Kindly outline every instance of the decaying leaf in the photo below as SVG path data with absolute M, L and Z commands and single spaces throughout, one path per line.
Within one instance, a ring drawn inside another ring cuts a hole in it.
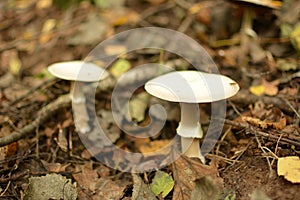
M 93 14 L 91 14 L 86 22 L 80 25 L 79 30 L 72 36 L 67 40 L 68 44 L 73 45 L 86 45 L 95 44 L 101 41 L 105 35 L 105 34 L 108 29 L 108 24 L 102 18 L 97 15 Z
M 94 200 L 113 199 L 122 199 L 123 196 L 126 188 L 129 183 L 130 182 L 119 180 L 114 181 L 107 178 L 100 178 L 96 186 L 97 188 L 97 192 L 93 197 L 92 199 Z
M 132 174 L 133 180 L 133 187 L 132 200 L 157 200 L 154 193 L 151 190 L 148 185 L 146 185 L 143 181 L 138 175 L 134 174 Z
M 157 196 L 158 196 L 161 194 L 164 199 L 174 187 L 174 181 L 172 177 L 168 173 L 158 170 L 155 174 L 153 181 L 152 179 L 151 188 L 152 192 Z
M 92 168 L 92 163 L 89 163 L 81 166 L 77 166 L 78 170 L 76 171 L 80 171 L 79 173 L 75 173 L 74 172 L 73 177 L 77 182 L 81 189 L 82 188 L 88 193 L 93 193 L 95 192 L 97 188 L 96 185 L 98 181 L 98 176 L 97 171 Z
M 39 43 L 44 44 L 48 42 L 54 37 L 54 34 L 52 32 L 56 26 L 57 23 L 55 19 L 48 19 L 48 21 L 47 19 L 43 25 L 42 31 L 41 32 L 41 36 L 39 38 Z
M 294 47 L 297 51 L 300 51 L 300 27 L 298 24 L 298 27 L 297 25 L 291 33 L 290 36 L 291 42 Z
M 144 120 L 145 118 L 145 114 L 147 107 L 148 109 L 148 104 L 150 97 L 150 95 L 149 94 L 145 92 L 141 92 L 133 97 L 129 104 L 129 109 L 131 116 L 131 118 L 138 122 L 140 122 Z
M 251 117 L 247 116 L 242 116 L 242 119 L 243 121 L 253 125 L 259 127 L 263 129 L 270 128 L 268 127 L 273 128 L 277 130 L 281 130 L 286 127 L 286 118 L 279 108 L 274 107 L 268 110 L 261 109 L 260 113 L 262 113 L 260 115 L 256 117 L 256 116 Z
M 22 199 L 27 200 L 39 200 L 60 199 L 66 199 L 73 200 L 77 199 L 77 194 L 76 187 L 72 182 L 70 179 L 68 179 L 61 175 L 52 173 L 54 174 L 49 174 L 45 176 L 39 177 L 33 177 L 29 178 L 29 183 L 28 187 L 25 192 L 24 198 Z
M 256 189 L 252 192 L 251 196 L 251 200 L 271 200 L 271 198 L 270 198 L 262 191 L 258 189 Z
M 269 96 L 275 96 L 278 92 L 278 86 L 280 82 L 279 80 L 271 81 L 273 82 L 268 82 L 266 79 L 262 78 L 261 83 L 260 85 L 252 86 L 249 89 L 249 91 L 253 94 L 257 96 L 261 96 L 261 95 L 265 94 Z
M 45 168 L 50 172 L 58 173 L 61 172 L 65 172 L 66 168 L 72 164 L 70 163 L 63 164 L 59 163 L 48 163 L 47 161 L 43 160 L 41 160 L 42 163 Z
M 213 166 L 204 165 L 200 163 L 200 162 L 184 156 L 182 156 L 173 163 L 172 169 L 174 176 L 175 181 L 175 185 L 173 195 L 173 200 L 189 200 L 193 197 L 195 199 L 201 199 L 205 200 L 208 199 L 212 199 L 216 197 L 216 194 L 220 192 L 219 189 L 222 185 L 223 181 L 218 175 L 217 167 Z M 201 192 L 204 196 L 200 197 L 198 196 Z M 208 190 L 207 185 L 211 188 Z M 213 191 L 211 190 L 213 187 Z
M 295 156 L 289 156 L 287 157 L 283 157 L 278 159 L 277 170 L 277 172 L 279 176 L 283 176 L 289 181 L 293 183 L 300 183 L 300 162 L 299 157 Z
M 123 54 L 127 52 L 127 50 L 126 46 L 122 45 L 109 45 L 105 46 L 104 50 L 106 54 L 112 56 L 112 55 L 116 55 Z
M 284 72 L 286 71 L 295 70 L 297 69 L 297 62 L 295 60 L 289 59 L 291 60 L 283 59 L 279 59 L 278 58 L 276 67 L 280 70 Z
M 208 200 L 206 199 L 213 200 L 219 200 L 220 198 L 220 190 L 218 187 L 210 177 L 203 177 L 201 178 L 196 180 L 195 183 L 195 189 L 192 191 L 190 200 Z

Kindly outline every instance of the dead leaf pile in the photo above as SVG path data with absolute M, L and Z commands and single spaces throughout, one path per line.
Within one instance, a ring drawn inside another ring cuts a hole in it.
M 263 129 L 272 128 L 277 130 L 281 130 L 286 127 L 287 122 L 286 119 L 285 115 L 283 114 L 279 108 L 273 107 L 269 108 L 269 109 L 260 101 L 259 101 L 255 103 L 254 108 L 250 108 L 251 110 L 251 115 L 253 116 L 243 116 L 242 119 L 243 121 Z

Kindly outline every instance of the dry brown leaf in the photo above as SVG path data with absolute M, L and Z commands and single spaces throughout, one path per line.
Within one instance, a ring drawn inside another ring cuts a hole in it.
M 132 200 L 156 200 L 155 194 L 151 191 L 150 187 L 146 185 L 143 181 L 138 175 L 134 174 L 132 174 L 133 180 L 133 189 Z
M 73 178 L 76 180 L 80 187 L 81 188 L 86 192 L 89 193 L 95 193 L 97 187 L 96 186 L 96 185 L 98 181 L 98 175 L 97 171 L 93 169 L 92 164 L 93 163 L 87 163 L 87 164 L 79 166 L 78 164 L 76 167 L 79 168 L 75 171 L 80 171 L 79 173 L 75 173 L 73 174 Z
M 264 92 L 265 94 L 271 96 L 275 96 L 278 92 L 278 86 L 280 82 L 280 80 L 275 80 L 271 82 L 266 81 L 263 77 L 262 79 L 262 87 L 263 85 L 265 89 Z
M 189 200 L 193 197 L 196 200 L 196 196 L 200 199 L 213 199 L 215 193 L 211 193 L 211 191 L 204 189 L 207 185 L 211 185 L 211 187 L 217 186 L 215 187 L 217 188 L 221 187 L 223 183 L 223 179 L 219 177 L 217 167 L 215 166 L 202 165 L 199 161 L 183 156 L 182 155 L 179 159 L 174 162 L 172 166 L 172 170 L 174 175 L 175 185 L 173 195 L 173 200 Z M 199 192 L 209 196 L 203 197 L 205 198 L 197 196 Z M 208 184 L 203 184 L 203 188 L 200 183 L 206 183 Z
M 94 200 L 115 199 L 122 199 L 122 198 L 124 195 L 125 190 L 130 183 L 126 181 L 119 180 L 113 181 L 109 179 L 104 178 L 100 178 L 96 186 L 97 188 L 97 193 L 91 197 Z
M 276 107 L 272 107 L 271 109 L 266 109 L 264 104 L 260 101 L 257 101 L 254 106 L 254 108 L 250 107 L 251 112 L 252 116 L 242 116 L 243 121 L 258 127 L 260 127 L 264 129 L 269 128 L 273 128 L 277 130 L 282 130 L 286 125 L 286 118 L 282 112 L 281 110 Z
M 289 156 L 287 157 L 283 157 L 278 159 L 277 170 L 277 172 L 279 176 L 283 176 L 289 181 L 293 183 L 300 183 L 300 162 L 299 157 L 295 156 Z
M 65 172 L 66 168 L 72 164 L 70 163 L 63 164 L 59 163 L 48 163 L 47 161 L 43 160 L 41 160 L 42 163 L 45 168 L 50 172 L 58 173 L 61 172 Z

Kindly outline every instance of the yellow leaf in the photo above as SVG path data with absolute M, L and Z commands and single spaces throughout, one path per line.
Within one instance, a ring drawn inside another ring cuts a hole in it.
M 289 156 L 287 157 L 283 157 L 278 159 L 277 170 L 277 172 L 279 176 L 283 176 L 289 181 L 293 183 L 300 183 L 300 162 L 299 157 L 295 156 Z
M 43 25 L 42 31 L 43 33 L 47 33 L 53 30 L 56 25 L 56 20 L 54 19 L 48 19 L 48 21 L 47 19 Z
M 53 2 L 52 0 L 39 0 L 41 1 L 37 1 L 36 6 L 37 9 L 44 9 L 48 8 L 52 6 Z
M 111 74 L 115 77 L 117 78 L 119 77 L 130 69 L 131 65 L 129 61 L 125 59 L 120 59 L 115 63 L 114 63 L 110 70 Z
M 258 85 L 256 86 L 251 86 L 249 89 L 249 91 L 253 94 L 257 96 L 259 96 L 263 95 L 265 91 L 265 87 L 262 85 Z
M 157 196 L 158 196 L 161 194 L 164 199 L 174 187 L 174 181 L 172 177 L 168 173 L 158 170 L 156 173 L 151 185 L 151 189 L 153 193 Z

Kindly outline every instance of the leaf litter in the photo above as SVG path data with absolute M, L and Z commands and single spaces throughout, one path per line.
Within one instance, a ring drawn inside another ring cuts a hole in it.
M 78 199 L 155 199 L 164 197 L 168 199 L 213 199 L 220 196 L 224 199 L 259 199 L 273 197 L 277 199 L 295 199 L 295 191 L 299 191 L 298 178 L 297 170 L 299 151 L 299 121 L 298 117 L 299 69 L 299 59 L 295 53 L 299 48 L 299 14 L 298 9 L 300 5 L 298 1 L 285 1 L 280 11 L 262 12 L 255 7 L 254 29 L 258 38 L 252 38 L 253 44 L 249 46 L 248 64 L 246 70 L 248 81 L 241 79 L 242 72 L 238 63 L 240 51 L 239 27 L 242 7 L 223 1 L 194 3 L 187 1 L 174 1 L 151 0 L 141 3 L 126 1 L 113 8 L 100 1 L 90 1 L 97 4 L 98 8 L 86 0 L 66 11 L 58 10 L 53 0 L 38 1 L 32 0 L 23 2 L 13 1 L 7 7 L 5 2 L 0 5 L 3 11 L 0 15 L 1 42 L 0 93 L 1 105 L 1 136 L 7 136 L 13 130 L 18 130 L 30 122 L 36 111 L 68 90 L 65 82 L 54 82 L 40 89 L 43 95 L 29 95 L 22 102 L 7 109 L 6 104 L 21 96 L 33 86 L 42 81 L 36 77 L 47 66 L 55 61 L 78 59 L 84 58 L 96 43 L 115 33 L 138 26 L 160 26 L 181 30 L 201 42 L 216 61 L 222 74 L 226 74 L 239 81 L 243 89 L 252 92 L 247 101 L 256 95 L 255 102 L 250 103 L 229 101 L 226 119 L 244 119 L 244 121 L 233 121 L 245 125 L 237 129 L 226 124 L 223 137 L 207 157 L 211 165 L 205 166 L 193 159 L 181 158 L 171 165 L 152 173 L 138 174 L 125 174 L 108 168 L 97 162 L 82 145 L 73 126 L 70 110 L 62 109 L 60 113 L 38 127 L 33 134 L 11 146 L 1 147 L 0 184 L 1 196 L 19 195 L 25 191 L 24 186 L 29 181 L 31 187 L 36 187 L 32 180 L 40 171 L 33 168 L 44 168 L 44 173 L 60 173 L 73 180 L 68 180 L 77 191 Z M 104 126 L 111 141 L 126 150 L 134 150 L 146 154 L 167 145 L 175 133 L 180 111 L 172 104 L 165 104 L 168 111 L 166 127 L 161 134 L 147 140 L 137 141 L 125 136 L 114 124 L 112 117 L 106 114 L 110 108 L 109 102 L 110 94 L 104 93 L 97 99 L 100 123 Z M 130 63 L 130 67 L 120 67 L 115 69 L 117 77 L 145 60 L 156 61 L 163 58 L 152 53 L 123 57 Z M 136 121 L 142 124 L 148 124 L 146 114 L 149 103 L 134 97 L 131 110 Z M 278 167 L 271 163 L 271 167 L 284 177 L 268 178 L 269 169 L 264 157 L 271 157 L 275 160 L 278 155 Z M 126 54 L 126 47 L 119 45 L 111 45 L 104 50 L 107 55 Z M 262 153 L 253 139 L 254 135 L 259 138 L 264 149 L 268 149 L 268 154 Z M 184 61 L 166 53 L 164 62 L 169 63 L 173 60 Z M 142 157 L 127 161 L 137 165 L 145 158 L 151 163 L 151 159 Z M 201 110 L 205 116 L 209 114 L 209 105 L 204 105 Z M 176 69 L 190 69 L 189 63 L 178 65 Z M 68 134 L 57 132 L 59 125 L 64 123 L 62 129 L 68 130 Z M 117 165 L 120 156 L 116 151 L 113 160 Z M 270 138 L 255 134 L 255 130 L 268 135 Z M 276 5 L 277 1 L 262 1 L 266 4 Z M 18 176 L 18 172 L 26 172 L 27 167 L 32 172 Z M 160 190 L 153 191 L 153 185 L 158 185 Z M 203 128 L 207 129 L 208 121 L 203 122 Z M 136 97 L 143 96 L 143 92 L 139 90 Z M 197 18 L 190 20 L 187 16 L 191 15 Z M 95 135 L 91 134 L 90 138 L 96 141 Z M 109 149 L 100 150 L 110 154 Z M 67 179 L 60 177 L 58 183 Z M 294 142 L 292 146 L 288 141 L 287 138 Z M 216 42 L 212 45 L 216 39 L 226 39 Z M 258 105 L 259 98 L 264 104 Z M 277 140 L 271 140 L 272 136 L 276 136 Z M 267 28 L 269 23 L 273 28 Z M 225 40 L 232 36 L 232 40 Z M 8 187 L 12 184 L 16 187 Z M 260 187 L 259 191 L 254 189 Z

